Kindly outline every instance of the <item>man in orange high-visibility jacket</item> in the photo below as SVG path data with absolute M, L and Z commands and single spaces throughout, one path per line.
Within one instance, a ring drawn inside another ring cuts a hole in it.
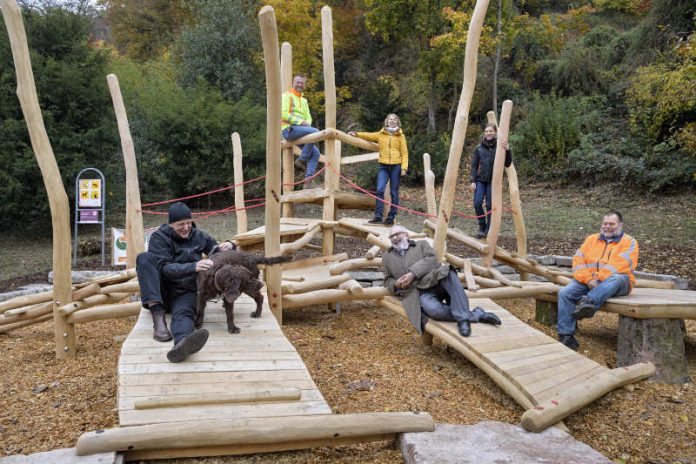
M 558 315 L 557 330 L 560 342 L 576 351 L 580 345 L 574 337 L 577 327 L 577 320 L 593 316 L 609 297 L 628 295 L 635 283 L 634 271 L 637 265 L 639 253 L 638 244 L 634 238 L 623 232 L 622 214 L 611 210 L 603 216 L 601 232 L 588 237 L 573 257 L 573 280 L 558 292 Z
M 281 129 L 283 138 L 288 141 L 294 140 L 319 131 L 311 126 L 312 122 L 312 118 L 307 101 L 304 97 L 303 93 L 306 83 L 306 77 L 301 74 L 296 74 L 293 79 L 292 88 L 282 94 L 282 109 L 281 111 L 282 123 Z M 314 183 L 311 179 L 314 175 L 319 161 L 320 152 L 316 145 L 312 143 L 297 145 L 302 150 L 298 159 L 295 163 L 296 167 L 305 170 L 305 181 L 304 188 L 312 187 Z

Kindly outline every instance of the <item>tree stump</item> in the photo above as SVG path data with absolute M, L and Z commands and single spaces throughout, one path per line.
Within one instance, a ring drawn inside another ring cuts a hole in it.
M 625 366 L 645 361 L 651 361 L 656 367 L 656 373 L 649 380 L 661 383 L 676 384 L 682 384 L 690 381 L 687 365 L 684 342 L 684 324 L 682 319 L 636 319 L 620 315 L 617 354 L 617 366 Z
M 536 299 L 535 320 L 539 323 L 544 325 L 551 326 L 556 325 L 557 321 L 557 303 Z

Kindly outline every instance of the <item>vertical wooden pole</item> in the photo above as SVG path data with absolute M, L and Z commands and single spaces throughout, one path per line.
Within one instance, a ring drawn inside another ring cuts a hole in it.
M 488 0 L 477 0 L 471 19 L 468 32 L 465 52 L 463 84 L 456 115 L 453 133 L 438 214 L 433 246 L 439 260 L 443 260 L 445 252 L 445 241 L 452 210 L 460 163 L 468 121 L 469 111 L 476 81 L 478 49 L 482 27 L 488 5 Z
M 71 242 L 70 219 L 68 199 L 57 163 L 46 131 L 37 95 L 25 30 L 20 9 L 15 0 L 0 0 L 0 6 L 8 33 L 16 71 L 17 87 L 16 91 L 28 129 L 33 150 L 37 159 L 47 193 L 51 212 L 53 235 L 53 315 L 56 344 L 56 358 L 63 359 L 76 356 L 76 340 L 74 328 L 58 310 L 62 306 L 72 301 L 71 277 Z
M 508 139 L 512 108 L 513 104 L 511 100 L 505 100 L 502 105 L 501 118 L 497 133 L 497 146 L 491 183 L 492 207 L 490 225 L 486 240 L 489 248 L 487 255 L 484 259 L 484 264 L 487 268 L 491 266 L 500 230 L 502 211 L 503 176 L 506 152 L 502 147 L 501 141 Z
M 234 191 L 237 227 L 237 234 L 241 234 L 247 232 L 248 228 L 247 214 L 245 209 L 245 197 L 244 186 L 240 184 L 244 183 L 243 162 L 243 154 L 240 136 L 236 131 L 231 136 L 233 151 L 233 175 L 235 186 L 235 193 Z
M 519 188 L 518 178 L 514 162 L 504 170 L 507 176 L 509 192 L 517 245 L 517 254 L 523 258 L 527 258 L 528 248 L 527 233 L 521 203 Z M 488 123 L 498 125 L 495 111 L 488 111 L 487 118 Z M 520 280 L 525 281 L 529 279 L 529 273 L 520 270 Z
M 424 153 L 423 157 L 424 169 L 424 179 L 427 207 L 427 213 L 435 217 L 437 214 L 437 209 L 435 193 L 435 176 L 431 169 L 431 158 L 428 153 Z
M 280 232 L 281 160 L 279 156 L 281 139 L 281 88 L 279 50 L 277 28 L 274 10 L 271 6 L 264 6 L 258 14 L 259 18 L 263 47 L 267 88 L 266 178 L 265 193 L 266 197 L 265 214 L 265 252 L 267 256 L 276 256 L 280 254 Z M 266 280 L 268 303 L 279 324 L 282 324 L 281 265 L 270 265 L 265 268 L 264 275 Z
M 336 127 L 336 95 L 334 69 L 332 18 L 332 9 L 328 6 L 324 6 L 321 11 L 322 27 L 322 38 L 325 102 L 325 128 L 328 133 L 333 135 Z M 323 220 L 335 221 L 335 193 L 338 183 L 338 174 L 340 170 L 340 160 L 337 156 L 336 139 L 332 136 L 325 140 L 325 156 L 326 162 L 325 185 L 328 195 L 324 200 L 323 211 Z M 323 229 L 322 251 L 325 256 L 333 255 L 334 245 L 334 228 L 328 227 Z
M 281 47 L 281 90 L 286 91 L 291 88 L 293 76 L 292 69 L 292 46 L 288 42 L 284 42 Z M 294 162 L 293 147 L 283 149 L 282 154 L 282 167 L 283 193 L 287 193 L 294 190 Z M 282 217 L 294 217 L 294 203 L 287 202 L 282 205 Z
M 137 166 L 133 141 L 131 135 L 126 111 L 117 75 L 111 74 L 106 77 L 114 107 L 123 153 L 126 176 L 126 228 L 125 233 L 127 248 L 127 268 L 135 268 L 137 255 L 145 250 L 144 243 L 144 232 Z

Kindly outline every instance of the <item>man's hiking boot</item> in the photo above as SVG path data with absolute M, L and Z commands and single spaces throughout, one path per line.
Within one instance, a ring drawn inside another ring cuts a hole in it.
M 302 171 L 306 171 L 307 166 L 307 162 L 298 158 L 294 160 L 294 165 L 297 169 Z
M 502 323 L 498 316 L 496 314 L 489 312 L 485 312 L 484 314 L 479 317 L 479 322 L 494 325 L 501 325 Z
M 210 333 L 205 329 L 198 329 L 193 332 L 179 341 L 167 354 L 167 358 L 170 362 L 175 363 L 181 362 L 189 356 L 201 350 L 206 343 Z
M 579 347 L 579 343 L 575 338 L 573 335 L 559 335 L 559 339 L 560 343 L 561 343 L 567 347 L 575 351 L 577 351 Z
M 166 342 L 172 340 L 172 335 L 167 326 L 165 315 L 165 311 L 152 311 L 151 313 L 153 321 L 153 326 L 154 330 L 153 337 L 156 341 L 162 342 Z
M 577 320 L 580 320 L 585 318 L 589 318 L 593 316 L 597 310 L 596 303 L 590 298 L 586 296 L 583 296 L 576 305 L 575 309 L 572 313 L 572 317 Z
M 383 225 L 387 226 L 391 226 L 394 225 L 395 222 L 393 218 L 386 218 L 388 219 L 384 220 Z
M 457 322 L 458 330 L 461 336 L 465 337 L 469 337 L 471 334 L 471 328 L 470 321 L 468 320 L 462 320 Z
M 383 223 L 383 219 L 379 217 L 375 217 L 367 222 L 369 223 L 367 224 L 381 224 Z

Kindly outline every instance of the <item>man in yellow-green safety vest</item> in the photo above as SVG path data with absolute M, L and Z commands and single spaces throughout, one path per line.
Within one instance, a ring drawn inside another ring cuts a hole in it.
M 311 126 L 312 119 L 307 100 L 303 97 L 303 93 L 306 83 L 306 77 L 302 74 L 296 74 L 293 78 L 292 88 L 282 94 L 282 135 L 285 140 L 291 141 L 312 133 L 318 132 L 318 129 Z M 318 164 L 320 153 L 319 149 L 312 143 L 306 143 L 308 144 L 298 145 L 302 150 L 298 159 L 295 163 L 296 167 L 305 170 L 305 180 L 307 181 L 314 176 Z M 305 188 L 307 188 L 309 182 L 305 182 Z

